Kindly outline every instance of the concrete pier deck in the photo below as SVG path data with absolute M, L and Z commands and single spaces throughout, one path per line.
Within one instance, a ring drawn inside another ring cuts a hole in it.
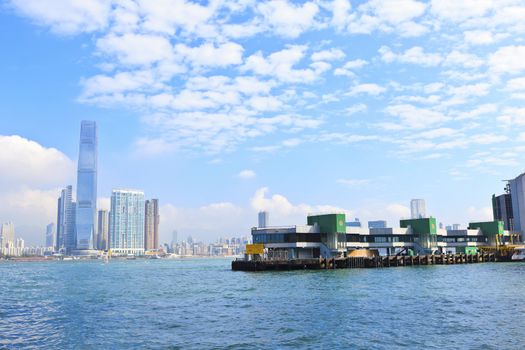
M 481 254 L 458 254 L 436 255 L 398 256 L 353 257 L 325 259 L 324 258 L 316 259 L 273 260 L 238 260 L 232 261 L 232 270 L 237 271 L 256 271 L 281 270 L 331 269 L 350 268 L 370 268 L 393 267 L 428 265 L 472 264 L 473 263 L 493 262 L 502 261 L 493 253 L 483 253 Z

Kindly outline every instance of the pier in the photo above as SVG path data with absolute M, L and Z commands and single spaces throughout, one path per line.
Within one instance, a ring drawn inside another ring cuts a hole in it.
M 477 254 L 453 254 L 431 255 L 401 256 L 384 256 L 362 257 L 329 258 L 309 259 L 303 259 L 281 260 L 276 259 L 258 260 L 249 260 L 239 259 L 232 262 L 232 270 L 237 271 L 303 270 L 337 269 L 348 268 L 379 268 L 430 265 L 440 265 L 467 264 L 502 261 L 507 261 L 507 259 L 499 259 L 495 253 L 479 253 Z

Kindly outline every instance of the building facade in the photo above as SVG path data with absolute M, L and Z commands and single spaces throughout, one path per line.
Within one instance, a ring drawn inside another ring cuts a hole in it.
M 133 190 L 112 190 L 109 226 L 110 246 L 111 252 L 117 254 L 125 254 L 144 255 L 144 214 L 145 204 L 143 191 Z
M 503 221 L 505 230 L 514 231 L 514 222 L 512 205 L 512 201 L 510 193 L 506 193 L 498 196 L 494 195 L 492 197 L 492 202 L 493 216 L 494 220 Z
M 411 219 L 418 219 L 425 218 L 427 217 L 426 210 L 426 204 L 424 199 L 412 199 L 411 202 Z
M 54 248 L 56 245 L 56 232 L 55 227 L 56 227 L 54 223 L 51 223 L 46 226 L 46 248 Z
M 153 250 L 159 248 L 159 225 L 160 217 L 159 212 L 158 199 L 145 200 L 145 208 L 144 231 L 144 250 Z
M 260 211 L 258 214 L 258 228 L 262 228 L 270 226 L 269 225 L 269 212 L 267 211 Z
M 57 217 L 56 238 L 56 251 L 70 252 L 75 246 L 76 239 L 75 236 L 75 220 L 76 216 L 75 209 L 75 204 L 72 200 L 72 186 L 69 185 L 61 191 L 61 195 L 58 199 Z
M 5 247 L 8 245 L 13 245 L 15 241 L 15 232 L 14 223 L 9 221 L 10 222 L 3 223 L 0 230 L 0 242 L 3 247 Z
M 90 250 L 94 248 L 96 214 L 97 190 L 97 159 L 98 155 L 97 150 L 98 139 L 97 132 L 97 124 L 93 121 L 82 121 L 81 126 L 78 164 L 77 179 L 77 194 L 76 217 L 76 235 L 75 250 Z
M 97 249 L 102 250 L 109 250 L 109 214 L 107 210 L 98 210 L 97 231 Z
M 368 221 L 368 227 L 369 229 L 382 228 L 386 228 L 387 226 L 387 221 L 383 220 L 375 220 L 373 221 Z

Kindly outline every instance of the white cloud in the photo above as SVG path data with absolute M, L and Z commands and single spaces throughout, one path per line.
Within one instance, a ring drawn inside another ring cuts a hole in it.
M 331 21 L 334 26 L 340 30 L 344 28 L 347 24 L 349 20 L 349 12 L 351 8 L 351 3 L 347 0 L 334 0 L 331 4 L 332 15 L 332 19 Z
M 525 71 L 525 46 L 506 46 L 500 48 L 495 52 L 489 56 L 489 65 L 492 72 L 496 74 L 516 74 Z
M 525 126 L 525 108 L 513 107 L 506 107 L 503 111 L 502 115 L 498 116 L 497 120 L 502 126 L 507 127 Z
M 443 57 L 437 53 L 426 53 L 422 47 L 416 46 L 411 48 L 400 54 L 394 53 L 390 48 L 386 46 L 382 46 L 378 51 L 383 61 L 388 63 L 396 61 L 402 63 L 407 63 L 425 66 L 430 67 L 439 65 L 443 61 Z
M 307 46 L 291 45 L 287 48 L 273 53 L 265 58 L 260 51 L 250 56 L 246 59 L 245 64 L 241 69 L 243 71 L 252 71 L 259 75 L 266 75 L 273 76 L 282 82 L 293 83 L 307 83 L 316 80 L 322 72 L 315 69 L 294 69 L 293 67 L 303 59 Z
M 338 179 L 337 182 L 338 183 L 348 187 L 362 187 L 367 185 L 371 182 L 370 181 L 369 179 Z
M 273 225 L 273 218 L 277 218 L 281 224 L 285 224 L 305 222 L 306 217 L 309 213 L 320 212 L 349 212 L 342 208 L 331 205 L 292 204 L 285 196 L 279 194 L 275 194 L 270 197 L 266 197 L 269 190 L 266 186 L 257 190 L 251 200 L 251 207 L 256 211 L 266 210 L 270 212 L 272 223 Z
M 459 1 L 453 0 L 431 0 L 431 12 L 437 16 L 443 19 L 458 22 L 474 17 L 480 17 L 486 14 L 495 6 L 495 2 L 491 0 L 463 0 Z
M 466 68 L 477 68 L 483 65 L 485 63 L 482 59 L 475 55 L 454 50 L 445 57 L 444 64 L 447 65 L 458 65 L 462 66 Z
M 489 221 L 493 220 L 493 212 L 491 207 L 479 207 L 471 206 L 467 208 L 466 213 L 469 222 L 476 222 Z
M 353 73 L 353 70 L 359 69 L 368 64 L 368 62 L 364 60 L 360 59 L 356 59 L 358 60 L 354 60 L 346 62 L 343 66 L 334 70 L 334 75 L 335 75 L 347 76 L 352 77 L 356 75 Z
M 364 103 L 360 103 L 351 106 L 345 109 L 345 112 L 349 115 L 351 115 L 366 111 L 368 109 L 367 105 L 363 104 Z
M 139 0 L 138 3 L 140 8 L 139 10 L 143 17 L 143 26 L 146 31 L 156 32 L 171 35 L 176 35 L 177 29 L 181 29 L 185 35 L 196 33 L 202 35 L 206 35 L 208 31 L 215 31 L 206 24 L 218 9 L 215 3 L 211 2 L 208 6 L 203 6 L 195 2 L 183 0 L 157 0 L 153 1 L 145 0 Z
M 0 179 L 0 220 L 12 220 L 16 227 L 17 236 L 22 236 L 31 244 L 41 244 L 46 224 L 56 221 L 56 205 L 59 192 L 59 188 L 71 184 L 74 179 L 75 167 L 73 162 L 66 155 L 54 148 L 47 148 L 34 141 L 18 136 L 0 136 L 0 168 L 4 170 Z
M 326 61 L 339 60 L 344 58 L 345 54 L 342 50 L 333 48 L 332 49 L 320 51 L 313 53 L 311 57 L 312 61 Z
M 357 10 L 349 15 L 347 20 L 343 21 L 344 17 L 340 16 L 335 24 L 341 27 L 342 23 L 346 22 L 348 31 L 352 33 L 356 33 L 369 34 L 375 30 L 379 30 L 385 32 L 392 32 L 396 31 L 402 36 L 410 37 L 411 36 L 418 36 L 426 32 L 427 28 L 421 24 L 413 21 L 424 14 L 427 5 L 421 2 L 413 0 L 400 0 L 396 1 L 380 0 L 372 0 L 358 6 Z
M 374 83 L 363 83 L 365 84 L 360 84 L 353 86 L 347 94 L 349 96 L 353 96 L 361 94 L 367 94 L 372 96 L 376 96 L 381 94 L 386 91 L 386 88 L 381 86 Z
M 43 188 L 56 187 L 61 186 L 71 180 L 74 173 L 74 164 L 66 155 L 54 148 L 47 148 L 34 141 L 22 137 L 17 135 L 9 136 L 0 135 L 0 169 L 3 169 L 0 179 L 0 186 L 5 191 L 12 187 L 21 186 Z
M 74 34 L 82 32 L 91 32 L 103 29 L 107 26 L 111 7 L 111 0 L 94 0 L 90 1 L 76 0 L 59 0 L 51 1 L 29 0 L 10 0 L 10 4 L 21 14 L 30 18 L 40 25 L 48 26 L 55 32 L 62 34 Z
M 399 118 L 400 124 L 394 123 L 395 124 L 387 123 L 380 124 L 383 128 L 390 129 L 410 128 L 419 129 L 427 128 L 432 126 L 438 124 L 448 121 L 450 118 L 439 112 L 428 109 L 419 108 L 410 104 L 399 104 L 388 106 L 385 110 L 386 113 Z
M 127 33 L 122 35 L 109 34 L 98 40 L 97 41 L 97 49 L 103 54 L 115 56 L 123 65 L 146 65 L 163 60 L 172 58 L 172 47 L 169 41 L 164 37 L 155 35 L 139 34 L 131 34 Z
M 319 7 L 313 2 L 307 2 L 302 5 L 295 5 L 285 0 L 276 0 L 260 3 L 257 7 L 258 11 L 262 14 L 265 20 L 274 31 L 278 35 L 291 38 L 295 38 L 312 27 L 315 23 L 315 17 L 319 10 Z
M 196 66 L 203 66 L 208 67 L 221 66 L 236 65 L 242 63 L 243 47 L 236 43 L 228 42 L 217 45 L 210 43 L 205 43 L 196 47 L 189 47 L 184 44 L 178 44 L 174 47 L 176 53 L 183 56 L 185 61 L 187 61 Z
M 488 45 L 492 44 L 498 40 L 500 36 L 495 36 L 492 32 L 485 30 L 473 30 L 471 31 L 466 31 L 464 34 L 464 39 L 468 44 L 475 45 Z
M 241 179 L 246 179 L 253 178 L 257 175 L 256 174 L 253 170 L 246 169 L 239 172 L 238 177 L 243 178 Z
M 387 205 L 386 210 L 389 214 L 397 218 L 401 218 L 401 219 L 410 217 L 410 210 L 407 206 L 397 203 L 392 203 Z

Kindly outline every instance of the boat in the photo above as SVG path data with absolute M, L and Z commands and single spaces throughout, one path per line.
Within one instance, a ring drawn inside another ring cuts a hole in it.
M 511 256 L 511 260 L 514 261 L 524 261 L 525 259 L 525 247 L 518 247 L 520 248 L 515 248 L 513 255 Z
M 126 259 L 129 260 L 135 260 L 136 258 L 134 254 L 127 254 Z

